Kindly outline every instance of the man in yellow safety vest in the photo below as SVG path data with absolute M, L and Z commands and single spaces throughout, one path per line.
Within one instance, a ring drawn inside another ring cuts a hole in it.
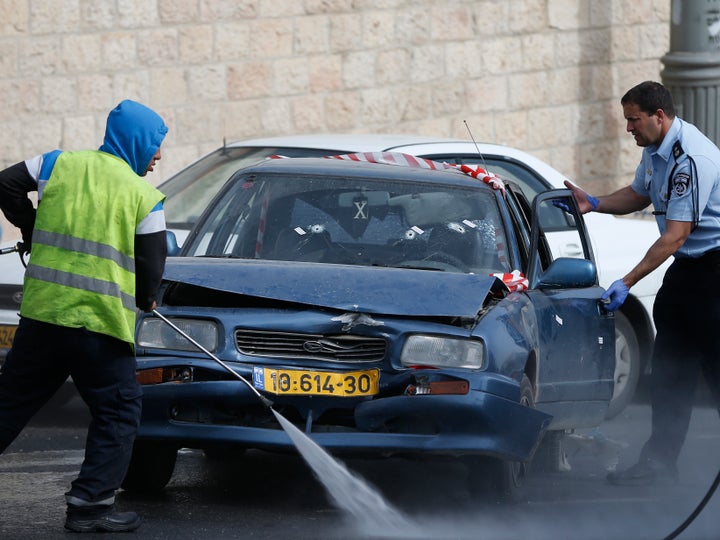
M 98 150 L 68 152 L 56 150 L 19 163 L 0 172 L 0 208 L 8 220 L 22 231 L 22 248 L 31 253 L 25 275 L 20 324 L 0 376 L 0 453 L 7 448 L 28 422 L 70 376 L 93 416 L 88 431 L 84 461 L 66 496 L 67 508 L 65 528 L 75 532 L 132 531 L 142 522 L 137 513 L 116 511 L 114 498 L 127 470 L 141 413 L 141 389 L 135 377 L 134 334 L 136 310 L 152 311 L 167 255 L 162 194 L 143 179 L 161 157 L 160 147 L 168 129 L 159 114 L 139 103 L 126 99 L 108 114 L 104 143 Z M 36 211 L 27 194 L 37 190 L 38 202 Z

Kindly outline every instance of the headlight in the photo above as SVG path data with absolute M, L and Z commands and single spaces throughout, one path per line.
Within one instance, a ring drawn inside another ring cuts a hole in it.
M 462 339 L 455 339 L 422 335 L 412 335 L 407 339 L 401 354 L 401 363 L 406 366 L 413 366 L 422 365 L 436 367 L 446 367 L 476 369 L 484 368 L 484 346 L 481 341 Z
M 190 351 L 198 351 L 198 348 L 161 319 L 148 317 L 142 320 L 137 335 L 137 343 L 139 347 L 168 349 Z M 217 348 L 218 340 L 218 329 L 216 323 L 206 320 L 199 320 L 179 318 L 171 318 L 171 322 L 208 350 L 213 351 Z

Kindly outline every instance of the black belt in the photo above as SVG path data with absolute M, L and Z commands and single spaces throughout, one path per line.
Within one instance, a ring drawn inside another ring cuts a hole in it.
M 680 263 L 685 265 L 694 264 L 699 266 L 708 265 L 715 265 L 720 264 L 720 250 L 713 250 L 705 253 L 699 257 L 694 258 L 692 257 L 682 257 L 676 258 L 676 261 Z

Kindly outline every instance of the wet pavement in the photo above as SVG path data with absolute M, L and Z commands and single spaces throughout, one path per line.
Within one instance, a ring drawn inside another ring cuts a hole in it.
M 399 459 L 344 460 L 350 469 L 373 485 L 411 520 L 412 528 L 407 537 L 397 533 L 391 537 L 496 540 L 514 539 L 661 540 L 683 522 L 703 497 L 720 467 L 720 424 L 716 410 L 706 407 L 696 409 L 680 464 L 681 481 L 678 486 L 659 488 L 627 488 L 608 485 L 603 476 L 617 464 L 622 467 L 633 463 L 649 430 L 649 406 L 637 403 L 598 429 L 581 431 L 566 439 L 567 471 L 532 475 L 527 485 L 527 501 L 514 505 L 500 505 L 472 497 L 467 485 L 467 471 L 459 461 L 419 461 Z M 379 538 L 372 530 L 373 515 L 353 521 L 331 503 L 325 490 L 298 455 L 251 451 L 223 460 L 210 460 L 200 451 L 182 449 L 172 481 L 161 495 L 145 497 L 120 492 L 117 505 L 140 512 L 145 522 L 132 538 L 181 540 L 203 538 L 324 539 Z M 68 538 L 62 527 L 64 516 L 63 496 L 81 464 L 86 414 L 77 402 L 35 420 L 0 459 L 0 538 L 9 540 L 31 538 Z M 715 540 L 720 533 L 720 495 L 716 495 L 705 510 L 679 540 Z

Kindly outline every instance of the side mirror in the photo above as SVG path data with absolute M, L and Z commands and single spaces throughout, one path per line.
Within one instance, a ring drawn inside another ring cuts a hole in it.
M 166 238 L 167 252 L 168 256 L 177 256 L 180 251 L 180 248 L 177 242 L 177 239 L 175 235 L 172 231 L 166 230 Z
M 539 289 L 549 289 L 582 288 L 591 287 L 597 284 L 597 270 L 595 264 L 591 261 L 585 259 L 561 257 L 553 261 L 549 267 L 540 275 L 537 287 Z

